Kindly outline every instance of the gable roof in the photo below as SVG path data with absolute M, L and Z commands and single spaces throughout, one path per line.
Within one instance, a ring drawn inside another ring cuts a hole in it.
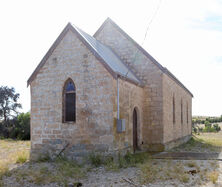
M 41 68 L 46 62 L 57 46 L 69 30 L 70 30 L 78 35 L 77 36 L 88 48 L 93 54 L 104 66 L 111 74 L 114 78 L 120 77 L 140 86 L 144 86 L 141 80 L 129 69 L 125 63 L 120 60 L 120 59 L 111 49 L 100 42 L 80 29 L 70 23 L 67 24 L 67 25 L 59 36 L 50 48 L 39 64 L 34 71 L 30 77 L 27 82 L 27 86 L 29 86 L 36 76 Z
M 121 34 L 135 45 L 137 49 L 141 51 L 150 61 L 160 69 L 163 73 L 167 75 L 172 79 L 181 87 L 186 91 L 193 97 L 193 94 L 177 79 L 168 69 L 164 67 L 157 61 L 144 49 L 134 40 L 124 31 L 113 21 L 108 17 L 100 27 L 95 33 L 93 36 L 96 37 L 103 29 L 107 23 L 111 23 Z
M 105 62 L 117 75 L 123 76 L 123 77 L 127 75 L 126 79 L 127 78 L 137 83 L 141 83 L 141 81 L 131 71 L 127 66 L 126 64 L 122 62 L 118 56 L 113 52 L 111 48 L 106 46 L 99 41 L 94 38 L 80 29 L 74 26 L 73 26 L 79 33 L 97 53 Z

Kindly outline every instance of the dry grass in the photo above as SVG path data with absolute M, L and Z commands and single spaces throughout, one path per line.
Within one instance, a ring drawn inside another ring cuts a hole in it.
M 212 183 L 215 184 L 216 183 L 218 179 L 219 173 L 218 171 L 211 171 L 213 172 L 209 172 L 207 175 L 207 176 Z
M 0 187 L 3 186 L 3 179 L 7 177 L 14 180 L 16 184 L 21 186 L 25 183 L 40 185 L 45 185 L 54 183 L 65 187 L 69 182 L 73 183 L 82 180 L 86 176 L 89 171 L 87 167 L 83 167 L 72 161 L 69 161 L 63 158 L 58 159 L 54 162 L 50 162 L 46 159 L 43 159 L 42 162 L 29 162 L 29 152 L 30 142 L 7 140 L 0 140 Z M 124 157 L 120 157 L 116 164 L 112 159 L 105 159 L 106 162 L 102 162 L 102 166 L 106 168 L 111 172 L 128 167 L 137 167 L 141 171 L 138 178 L 142 184 L 162 182 L 165 181 L 175 182 L 175 184 L 182 184 L 187 185 L 194 183 L 199 185 L 205 182 L 211 181 L 212 183 L 216 183 L 219 174 L 218 171 L 218 161 L 205 161 L 197 162 L 199 161 L 166 160 L 152 160 L 149 155 L 143 153 L 133 155 L 129 154 Z M 189 147 L 193 150 L 192 146 L 197 147 L 200 142 L 202 147 L 207 146 L 205 144 L 212 146 L 222 146 L 216 139 L 218 137 L 210 138 L 206 138 L 202 136 L 198 137 L 198 141 L 196 141 L 196 137 L 183 147 Z M 196 170 L 195 174 L 190 173 L 191 170 Z M 19 167 L 9 170 L 16 165 Z M 98 158 L 95 156 L 96 162 L 97 163 Z
M 211 182 L 215 184 L 218 178 L 219 174 L 218 169 L 219 165 L 219 161 L 200 161 L 178 160 L 154 160 L 150 159 L 145 162 L 145 163 L 140 165 L 141 172 L 140 175 L 140 180 L 141 184 L 151 184 L 149 183 L 155 184 L 155 182 L 157 186 L 158 182 L 172 181 L 176 186 L 180 183 L 182 187 L 183 185 L 195 184 L 201 186 L 202 184 L 206 184 L 211 181 Z M 164 185 L 165 184 L 161 184 L 160 186 Z
M 26 162 L 29 158 L 29 154 L 30 150 L 28 146 L 30 145 L 26 142 L 25 141 L 23 145 L 21 142 L 20 140 L 18 146 L 16 146 L 16 141 L 13 142 L 13 145 L 10 140 L 10 146 L 7 146 L 5 140 L 3 145 L 2 143 L 1 145 L 2 141 L 1 139 L 0 142 L 0 149 L 1 151 L 0 156 L 0 160 L 5 166 L 9 166 L 16 163 L 22 163 Z M 3 147 L 5 148 L 2 148 Z
M 16 163 L 25 163 L 29 158 L 29 152 L 27 151 L 23 151 L 19 152 L 17 156 Z
M 220 133 L 202 133 L 199 135 L 195 135 L 185 144 L 181 145 L 178 147 L 171 150 L 172 151 L 182 151 L 199 152 L 221 152 L 222 150 L 222 131 L 218 132 Z
M 8 176 L 12 173 L 9 172 L 10 167 L 17 163 L 23 163 L 27 161 L 29 159 L 30 143 L 29 141 L 18 141 L 7 139 L 9 140 L 0 140 L 0 184 L 1 186 L 3 176 Z
M 73 181 L 73 180 L 77 181 L 86 176 L 86 169 L 81 167 L 81 166 L 72 161 L 69 161 L 65 159 L 58 159 L 54 162 L 43 162 L 33 163 L 24 169 L 25 168 L 19 168 L 15 170 L 14 170 L 12 175 L 16 178 L 17 183 L 22 184 L 25 180 L 29 183 L 31 183 L 39 185 L 46 185 L 51 183 L 55 183 L 65 187 L 68 183 Z
M 29 162 L 30 142 L 28 141 L 3 140 L 2 140 L 0 140 L 0 187 L 3 186 L 3 177 L 10 177 L 14 178 L 16 182 L 22 186 L 25 182 L 32 183 L 37 184 L 37 185 L 53 183 L 61 184 L 62 186 L 66 186 L 68 181 L 75 180 L 85 177 L 85 170 L 80 167 L 79 165 L 72 161 L 73 162 L 63 159 L 58 159 L 54 162 L 46 162 L 49 161 L 45 159 L 40 162 Z M 11 170 L 11 168 L 15 168 Z
M 158 181 L 175 180 L 179 181 L 181 183 L 185 183 L 189 182 L 189 174 L 187 174 L 187 172 L 183 164 L 179 162 L 175 162 L 170 160 L 164 161 L 159 161 L 149 160 L 144 164 L 140 165 L 141 171 L 141 173 L 140 180 L 142 184 L 151 183 Z M 161 164 L 158 162 L 162 162 Z
M 222 149 L 222 132 L 217 132 L 219 133 L 202 133 L 199 135 L 197 135 L 195 136 L 201 140 L 203 141 L 201 142 L 217 147 L 221 147 Z

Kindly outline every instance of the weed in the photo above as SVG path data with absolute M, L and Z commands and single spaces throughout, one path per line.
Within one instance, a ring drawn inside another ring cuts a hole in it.
M 39 156 L 36 161 L 37 162 L 46 162 L 51 161 L 51 159 L 49 153 L 45 153 L 44 155 L 39 155 Z
M 198 167 L 196 163 L 197 162 L 191 161 L 186 164 L 187 166 L 192 168 L 193 167 L 197 168 Z
M 89 155 L 89 160 L 92 165 L 96 167 L 98 167 L 102 165 L 103 164 L 103 160 L 101 155 L 99 154 L 98 154 L 93 153 Z
M 25 163 L 28 159 L 29 156 L 27 155 L 30 154 L 26 151 L 23 151 L 19 153 L 17 159 L 16 158 L 16 163 Z
M 214 184 L 215 184 L 218 178 L 219 174 L 217 171 L 213 171 L 209 173 L 208 172 L 208 177 L 210 181 Z
M 146 163 L 140 165 L 142 175 L 141 178 L 141 182 L 144 183 L 148 183 L 156 181 L 158 178 L 158 171 L 156 166 L 153 166 L 152 162 L 150 161 L 149 161 L 145 162 Z
M 184 174 L 180 176 L 179 179 L 181 182 L 185 183 L 189 182 L 189 175 L 188 174 Z

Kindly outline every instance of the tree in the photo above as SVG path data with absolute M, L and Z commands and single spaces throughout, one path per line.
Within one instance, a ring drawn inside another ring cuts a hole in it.
M 19 103 L 18 102 L 19 96 L 21 96 L 17 93 L 15 93 L 15 89 L 12 87 L 10 88 L 6 86 L 1 86 L 0 89 L 0 120 L 2 120 L 3 119 L 5 123 L 10 117 L 14 117 L 14 113 L 15 114 L 17 115 L 18 113 L 17 109 L 22 108 L 21 104 Z

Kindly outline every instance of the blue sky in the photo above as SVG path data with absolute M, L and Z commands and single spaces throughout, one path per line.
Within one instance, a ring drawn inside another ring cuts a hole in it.
M 26 86 L 26 82 L 29 77 L 57 37 L 68 22 L 71 22 L 85 31 L 92 35 L 108 16 L 112 19 L 124 30 L 140 44 L 142 44 L 147 27 L 151 20 L 160 2 L 160 8 L 149 27 L 147 36 L 142 46 L 157 60 L 166 67 L 194 94 L 193 103 L 193 115 L 222 115 L 222 90 L 221 86 L 222 72 L 222 1 L 216 0 L 143 0 L 138 1 L 130 0 L 116 0 L 108 1 L 98 0 L 90 1 L 84 0 L 80 1 L 68 0 L 59 1 L 57 0 L 40 0 L 36 1 L 24 0 L 17 1 L 10 0 L 8 1 L 0 1 L 0 21 L 1 25 L 0 34 L 0 61 L 1 65 L 0 72 L 0 85 L 13 86 L 21 94 L 20 101 L 22 103 L 24 112 L 29 111 L 30 107 L 30 90 Z

